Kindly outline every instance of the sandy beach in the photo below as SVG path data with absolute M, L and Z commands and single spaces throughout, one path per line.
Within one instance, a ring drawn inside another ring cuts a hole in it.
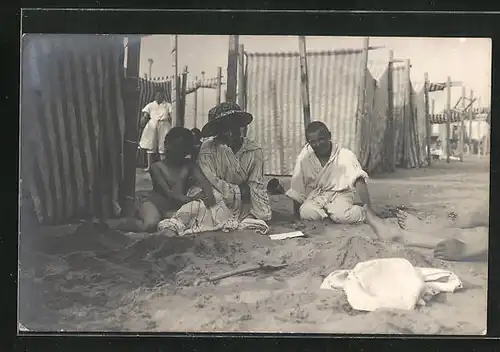
M 273 219 L 270 223 L 271 234 L 300 230 L 308 237 L 275 241 L 253 232 L 207 233 L 189 237 L 171 238 L 160 235 L 122 234 L 95 223 L 43 228 L 36 234 L 21 235 L 20 276 L 20 321 L 30 330 L 98 331 L 221 332 L 310 332 L 335 333 L 434 334 L 457 335 L 480 334 L 486 329 L 487 263 L 474 262 L 452 263 L 434 259 L 430 251 L 410 249 L 398 245 L 373 240 L 373 234 L 367 225 L 346 226 L 329 223 L 309 223 L 295 220 L 291 213 L 291 202 L 284 196 L 271 196 Z M 454 211 L 462 217 L 474 217 L 474 211 L 489 211 L 489 160 L 475 157 L 462 163 L 441 161 L 426 169 L 400 170 L 392 174 L 377 176 L 368 182 L 374 208 L 388 222 L 395 222 L 393 211 L 396 206 L 407 206 L 409 211 L 430 222 L 446 221 L 448 214 Z M 320 290 L 320 284 L 328 274 L 337 269 L 352 269 L 358 262 L 383 257 L 404 257 L 415 266 L 447 268 L 457 274 L 464 283 L 464 289 L 451 294 L 441 294 L 425 306 L 412 311 L 381 310 L 369 313 L 354 311 L 349 305 L 342 291 Z M 260 263 L 287 265 L 284 269 L 273 271 L 260 271 L 227 278 L 211 284 L 203 280 L 209 276 Z M 148 175 L 138 170 L 137 190 L 150 188 Z M 283 177 L 285 189 L 290 179 Z

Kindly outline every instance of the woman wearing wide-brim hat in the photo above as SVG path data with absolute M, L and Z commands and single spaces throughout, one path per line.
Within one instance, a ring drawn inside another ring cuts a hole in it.
M 250 124 L 253 120 L 253 116 L 249 113 L 244 111 L 235 103 L 223 102 L 210 110 L 208 115 L 209 121 L 202 129 L 202 135 L 209 138 L 202 143 L 198 157 L 198 162 L 203 172 L 216 191 L 220 193 L 230 210 L 241 219 L 247 217 L 263 220 L 269 220 L 271 216 L 270 202 L 264 182 L 263 163 L 263 153 L 261 147 L 255 142 L 248 138 L 243 136 L 242 129 Z
M 243 128 L 249 125 L 253 120 L 252 114 L 244 111 L 236 104 L 227 102 L 223 102 L 210 110 L 208 114 L 208 122 L 202 127 L 202 137 L 210 137 L 217 136 L 218 132 L 225 129 L 224 126 L 230 126 Z

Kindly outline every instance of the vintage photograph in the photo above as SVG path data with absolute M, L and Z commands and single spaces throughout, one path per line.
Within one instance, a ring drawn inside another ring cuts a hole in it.
M 484 335 L 487 330 L 491 67 L 491 39 L 482 38 L 182 35 L 24 34 L 21 54 L 20 185 L 18 331 L 101 332 L 226 332 L 459 335 Z

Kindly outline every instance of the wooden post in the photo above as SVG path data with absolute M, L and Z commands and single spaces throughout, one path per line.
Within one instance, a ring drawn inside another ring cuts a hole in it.
M 229 38 L 228 63 L 227 70 L 227 82 L 226 84 L 227 88 L 226 97 L 226 101 L 236 103 L 237 91 L 238 65 L 238 57 L 239 39 L 239 35 L 230 35 Z
M 218 67 L 217 80 L 217 90 L 216 103 L 217 105 L 221 103 L 221 97 L 222 79 L 222 67 Z
M 238 64 L 239 72 L 237 85 L 238 87 L 238 104 L 242 109 L 246 111 L 245 91 L 244 62 L 245 64 L 244 51 L 244 45 L 240 44 L 242 45 L 239 45 L 238 60 Z
M 447 79 L 446 90 L 447 97 L 446 104 L 446 159 L 448 164 L 450 161 L 450 155 L 451 151 L 450 144 L 450 125 L 452 116 L 450 115 L 452 114 L 451 107 L 451 78 L 449 75 Z
M 121 198 L 122 216 L 132 216 L 135 210 L 135 193 L 136 173 L 137 151 L 138 130 L 139 106 L 139 88 L 138 84 L 139 70 L 139 59 L 141 43 L 140 37 L 135 38 L 128 38 L 127 64 L 124 97 L 126 119 L 125 123 L 123 161 L 123 166 L 124 174 L 120 198 Z
M 434 116 L 435 112 L 435 99 L 432 99 L 431 104 L 431 116 Z M 441 135 L 442 129 L 441 130 L 441 125 L 438 125 L 438 139 Z M 431 125 L 431 132 L 432 130 L 432 123 Z M 441 150 L 443 148 L 442 144 L 441 146 Z
M 462 112 L 460 115 L 460 121 L 459 142 L 459 151 L 460 161 L 463 162 L 464 146 L 464 120 L 465 116 L 466 100 L 465 102 L 466 89 L 465 85 L 462 85 L 461 99 L 462 103 Z
M 468 141 L 469 151 L 469 155 L 473 154 L 473 144 L 471 139 L 472 131 L 473 108 L 474 106 L 473 99 L 474 101 L 474 93 L 472 89 L 470 92 L 470 101 L 471 105 L 469 108 L 469 113 L 468 111 L 469 118 L 469 122 Z
M 181 88 L 180 90 L 181 84 L 181 76 L 177 75 L 175 81 L 175 112 L 176 117 L 174 126 L 182 126 L 182 119 L 181 114 L 182 116 L 181 105 L 181 99 L 182 101 L 181 94 Z
M 367 99 L 366 98 L 366 83 L 368 59 L 369 47 L 369 37 L 365 37 L 363 40 L 363 48 L 362 67 L 362 71 L 359 90 L 360 96 L 358 108 L 358 112 L 356 115 L 355 133 L 357 135 L 361 134 L 360 128 L 362 120 L 364 117 L 366 110 Z M 361 157 L 361 143 L 358 142 L 358 139 L 355 139 L 355 153 L 358 157 Z
M 155 61 L 151 58 L 148 59 L 149 65 L 149 77 L 153 77 L 152 74 L 152 67 L 154 62 Z
M 174 73 L 175 81 L 174 79 L 175 85 L 174 84 L 175 96 L 175 104 L 176 118 L 176 122 L 175 126 L 179 126 L 178 124 L 180 120 L 180 77 L 178 71 L 178 35 L 174 35 L 174 42 L 172 52 L 174 56 Z
M 175 35 L 174 38 L 174 59 L 175 77 L 179 76 L 178 75 L 178 35 Z
M 388 137 L 390 143 L 387 147 L 387 155 L 389 167 L 389 171 L 391 172 L 395 171 L 395 145 L 394 122 L 394 105 L 393 82 L 394 53 L 391 49 L 389 53 L 388 74 L 388 107 L 387 111 L 388 121 Z
M 432 160 L 431 151 L 431 141 L 432 135 L 430 119 L 429 112 L 429 85 L 428 74 L 426 71 L 424 74 L 424 102 L 425 116 L 426 138 L 426 146 L 427 154 L 428 166 L 431 166 L 431 158 Z
M 198 87 L 199 85 L 198 78 L 196 75 L 195 79 L 195 83 L 194 98 L 194 126 L 196 129 L 197 125 L 197 116 L 198 92 Z
M 180 87 L 180 102 L 179 100 L 180 106 L 179 123 L 177 126 L 185 127 L 185 117 L 186 95 L 186 88 L 188 71 L 186 66 L 182 74 L 182 79 Z
M 204 103 L 204 88 L 201 88 L 201 109 L 202 115 L 200 116 L 206 116 L 205 108 Z M 203 85 L 206 83 L 205 80 L 205 71 L 202 71 L 201 74 L 201 81 Z M 202 120 L 200 125 L 202 126 L 205 122 L 206 121 Z
M 246 88 L 245 71 L 245 67 L 244 44 L 239 45 L 238 61 L 239 73 L 237 85 L 238 85 L 238 105 L 246 112 Z M 243 127 L 243 135 L 247 137 L 248 126 Z
M 483 147 L 483 155 L 485 155 L 485 156 L 490 153 L 491 133 L 491 126 L 490 122 L 488 122 L 486 118 L 486 123 L 487 121 L 488 123 L 488 130 L 489 130 L 485 137 L 485 139 Z
M 481 142 L 478 138 L 478 142 L 477 152 L 478 158 L 481 158 Z M 481 99 L 482 98 L 478 97 L 478 112 L 480 115 L 482 107 L 481 104 Z M 479 138 L 479 134 L 478 132 L 478 136 Z
M 303 110 L 304 128 L 308 126 L 311 121 L 310 111 L 309 92 L 308 76 L 307 61 L 307 56 L 305 36 L 299 36 L 299 46 L 300 58 L 301 80 L 301 94 Z
M 403 164 L 406 169 L 409 165 L 409 161 L 411 156 L 411 149 L 410 145 L 411 141 L 410 135 L 411 131 L 411 116 L 412 112 L 411 105 L 411 94 L 410 71 L 410 60 L 406 58 L 405 62 L 405 66 L 404 70 L 405 74 L 405 104 L 404 109 L 405 113 L 403 123 L 403 129 L 405 137 L 403 141 L 404 148 L 403 159 L 404 157 Z

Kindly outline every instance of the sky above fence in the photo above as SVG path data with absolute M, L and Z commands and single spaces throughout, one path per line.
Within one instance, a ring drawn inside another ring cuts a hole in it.
M 369 51 L 369 67 L 376 77 L 386 67 L 389 54 L 389 50 L 393 50 L 396 59 L 411 59 L 411 79 L 417 90 L 423 85 L 425 71 L 432 82 L 444 82 L 449 75 L 453 81 L 461 81 L 465 83 L 468 97 L 471 88 L 484 106 L 489 106 L 491 95 L 491 40 L 486 38 L 420 38 L 398 37 L 370 37 L 370 46 L 382 46 L 386 48 Z M 224 77 L 226 73 L 229 36 L 195 35 L 180 35 L 178 39 L 178 60 L 180 73 L 184 66 L 188 66 L 190 80 L 200 76 L 204 70 L 206 79 L 217 75 L 217 67 L 221 66 Z M 149 58 L 154 60 L 151 73 L 153 77 L 173 75 L 172 35 L 151 35 L 143 38 L 141 47 L 140 68 L 141 76 L 149 72 Z M 246 52 L 265 52 L 298 51 L 298 36 L 240 36 L 240 44 L 244 44 Z M 307 37 L 307 51 L 315 51 L 362 47 L 362 37 Z M 198 116 L 205 115 L 207 110 L 216 103 L 216 94 L 214 90 L 204 89 L 198 96 Z M 446 96 L 444 92 L 431 93 L 430 98 L 435 100 L 435 111 L 440 112 L 445 108 Z M 193 94 L 186 99 L 186 119 L 191 120 L 194 113 Z M 461 95 L 461 87 L 451 88 L 451 104 L 454 105 Z

